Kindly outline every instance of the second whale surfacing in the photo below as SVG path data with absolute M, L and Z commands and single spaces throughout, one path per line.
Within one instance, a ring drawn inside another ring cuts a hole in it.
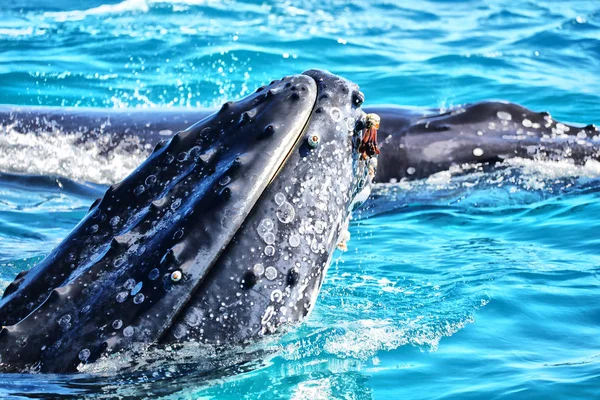
M 193 341 L 218 345 L 247 342 L 305 319 L 313 307 L 335 247 L 344 236 L 352 210 L 369 189 L 373 174 L 372 162 L 359 151 L 363 139 L 364 113 L 360 107 L 363 97 L 354 83 L 323 71 L 313 70 L 274 82 L 239 102 L 225 104 L 220 110 L 156 146 L 151 156 L 125 179 L 110 188 L 61 244 L 29 272 L 19 275 L 6 290 L 0 304 L 0 369 L 4 372 L 32 371 L 58 373 L 77 371 L 78 365 L 96 361 L 103 355 L 126 350 L 139 343 L 163 344 Z

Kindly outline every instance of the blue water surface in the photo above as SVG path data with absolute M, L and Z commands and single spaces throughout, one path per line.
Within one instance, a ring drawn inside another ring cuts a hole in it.
M 316 399 L 587 399 L 600 398 L 600 167 L 596 162 L 577 167 L 567 163 L 517 160 L 494 172 L 445 173 L 426 180 L 376 186 L 372 201 L 353 220 L 348 253 L 336 253 L 314 313 L 298 330 L 267 343 L 259 360 L 233 354 L 219 366 L 201 364 L 190 349 L 166 351 L 172 366 L 157 368 L 154 360 L 142 360 L 143 369 L 134 374 L 119 377 L 110 362 L 73 376 L 0 375 L 0 397 L 114 397 Z M 270 80 L 315 67 L 328 69 L 360 84 L 369 105 L 385 103 L 443 108 L 490 98 L 509 100 L 539 111 L 548 110 L 558 120 L 585 123 L 600 123 L 600 4 L 597 0 L 347 1 L 266 1 L 258 3 L 228 0 L 1 0 L 0 15 L 0 104 L 108 107 L 209 107 L 244 96 Z M 48 175 L 36 180 L 0 179 L 0 282 L 5 288 L 18 272 L 33 266 L 68 234 L 109 182 L 63 167 L 64 176 Z M 45 152 L 36 170 L 55 171 L 52 153 Z M 113 160 L 114 171 L 133 167 L 122 160 Z M 0 135 L 0 152 L 16 144 Z M 62 142 L 56 149 L 87 157 Z

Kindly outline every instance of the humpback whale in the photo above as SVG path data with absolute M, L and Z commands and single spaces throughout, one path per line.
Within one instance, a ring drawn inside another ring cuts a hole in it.
M 351 212 L 367 196 L 374 172 L 374 123 L 361 109 L 364 97 L 355 84 L 324 71 L 312 70 L 273 82 L 236 103 L 225 103 L 221 109 L 156 145 L 147 160 L 121 182 L 111 186 L 61 244 L 31 270 L 18 276 L 7 288 L 0 303 L 0 369 L 4 372 L 31 371 L 59 373 L 75 371 L 80 364 L 91 363 L 103 355 L 133 348 L 137 344 L 163 344 L 193 341 L 217 345 L 246 342 L 299 323 L 312 310 L 335 247 L 343 239 Z
M 70 372 L 105 355 L 129 349 L 136 344 L 164 344 L 194 341 L 218 345 L 250 341 L 302 321 L 312 310 L 336 244 L 343 246 L 349 215 L 367 197 L 373 179 L 381 182 L 422 178 L 465 162 L 491 165 L 511 157 L 570 159 L 577 163 L 600 158 L 600 138 L 597 127 L 557 122 L 547 113 L 538 113 L 512 103 L 490 100 L 444 110 L 388 106 L 360 107 L 365 99 L 355 84 L 325 72 L 313 70 L 272 83 L 236 103 L 227 103 L 219 110 L 103 110 L 0 106 L 0 127 L 25 134 L 49 131 L 78 134 L 76 140 L 98 142 L 107 158 L 128 137 L 135 137 L 139 149 L 155 146 L 147 160 L 121 182 L 110 187 L 68 237 L 31 271 L 17 276 L 0 301 L 0 371 Z M 382 152 L 378 157 L 367 126 L 366 112 L 381 116 L 377 138 Z

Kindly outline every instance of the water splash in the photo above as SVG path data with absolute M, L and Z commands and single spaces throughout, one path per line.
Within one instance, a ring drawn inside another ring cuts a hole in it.
M 33 175 L 51 175 L 66 177 L 72 180 L 105 184 L 115 183 L 121 180 L 146 159 L 150 152 L 150 145 L 144 145 L 139 138 L 134 136 L 126 137 L 115 147 L 109 150 L 102 144 L 110 142 L 111 137 L 107 135 L 96 140 L 83 140 L 83 133 L 42 132 L 20 133 L 8 126 L 0 128 L 0 153 L 4 154 L 0 159 L 0 171 Z

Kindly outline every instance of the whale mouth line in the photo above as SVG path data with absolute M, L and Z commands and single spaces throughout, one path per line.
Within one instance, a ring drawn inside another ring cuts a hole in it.
M 304 74 L 301 76 L 307 76 L 316 83 L 317 89 L 317 93 L 311 109 L 311 111 L 308 117 L 304 122 L 304 124 L 297 137 L 296 140 L 275 172 L 269 181 L 260 197 L 255 203 L 252 209 L 253 210 L 259 202 L 261 198 L 268 190 L 273 181 L 277 178 L 291 156 L 296 149 L 299 144 L 306 134 L 307 130 L 317 106 L 319 94 L 319 88 L 318 83 L 314 78 Z
M 251 215 L 258 207 L 269 191 L 272 184 L 278 177 L 292 155 L 305 136 L 313 115 L 317 107 L 318 99 L 318 82 L 312 77 L 302 74 L 302 76 L 308 77 L 314 82 L 317 87 L 317 93 L 313 102 L 310 112 L 298 134 L 293 144 L 289 149 L 275 171 L 270 178 L 260 194 L 256 199 L 247 214 Z M 173 322 L 185 312 L 185 307 L 192 299 L 195 293 L 197 293 L 206 277 L 206 274 L 197 284 L 196 288 L 189 293 L 185 304 L 182 304 L 177 312 L 172 314 L 170 321 L 160 333 L 157 338 L 158 344 L 164 338 Z M 226 248 L 231 244 L 231 240 L 243 229 L 243 222 L 232 232 L 231 239 L 222 248 L 218 255 L 213 259 L 213 263 L 208 267 L 207 271 L 210 271 L 215 265 L 217 261 L 225 251 Z M 203 121 L 211 117 L 208 115 Z

